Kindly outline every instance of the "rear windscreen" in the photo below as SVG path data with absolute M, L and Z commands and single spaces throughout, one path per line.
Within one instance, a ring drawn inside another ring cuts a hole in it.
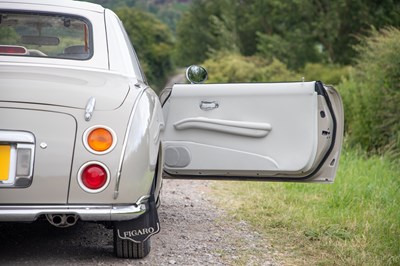
M 0 11 L 0 55 L 24 56 L 45 57 L 83 60 L 90 58 L 92 54 L 91 29 L 89 22 L 84 18 L 62 14 L 40 13 L 21 13 L 4 11 Z

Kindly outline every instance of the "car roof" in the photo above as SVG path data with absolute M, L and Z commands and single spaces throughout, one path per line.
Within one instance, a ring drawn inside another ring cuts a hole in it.
M 0 0 L 0 3 L 21 4 L 25 4 L 41 6 L 45 5 L 46 6 L 64 7 L 71 8 L 82 9 L 91 11 L 96 12 L 104 12 L 104 8 L 100 5 L 92 3 L 78 1 L 66 0 Z

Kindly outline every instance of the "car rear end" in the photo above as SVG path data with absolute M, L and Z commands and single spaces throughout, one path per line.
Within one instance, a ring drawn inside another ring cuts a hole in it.
M 106 17 L 110 12 L 98 5 L 69 1 L 29 1 L 5 0 L 0 2 L 0 221 L 15 222 L 31 222 L 45 216 L 54 226 L 63 227 L 74 225 L 77 220 L 115 223 L 125 221 L 131 221 L 149 212 L 149 198 L 154 197 L 158 150 L 160 144 L 159 131 L 162 124 L 162 115 L 156 96 L 139 77 L 113 70 L 110 61 L 110 45 L 107 41 Z M 113 62 L 119 62 L 113 55 Z M 146 256 L 148 251 L 140 254 Z

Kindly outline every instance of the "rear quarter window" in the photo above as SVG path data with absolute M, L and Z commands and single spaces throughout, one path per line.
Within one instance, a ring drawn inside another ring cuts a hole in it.
M 91 58 L 93 53 L 92 34 L 91 24 L 84 18 L 66 14 L 20 12 L 4 11 L 0 11 L 0 55 L 41 57 L 58 58 L 78 60 L 86 60 Z

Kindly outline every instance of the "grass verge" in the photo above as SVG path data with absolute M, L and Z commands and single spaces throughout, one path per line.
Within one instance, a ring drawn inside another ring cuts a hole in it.
M 213 188 L 216 193 L 219 204 L 237 219 L 247 221 L 257 230 L 267 237 L 276 250 L 280 250 L 285 255 L 282 259 L 285 265 L 400 265 L 400 166 L 383 157 L 366 157 L 362 153 L 347 149 L 342 152 L 338 174 L 335 183 L 331 185 L 253 182 L 215 182 Z

